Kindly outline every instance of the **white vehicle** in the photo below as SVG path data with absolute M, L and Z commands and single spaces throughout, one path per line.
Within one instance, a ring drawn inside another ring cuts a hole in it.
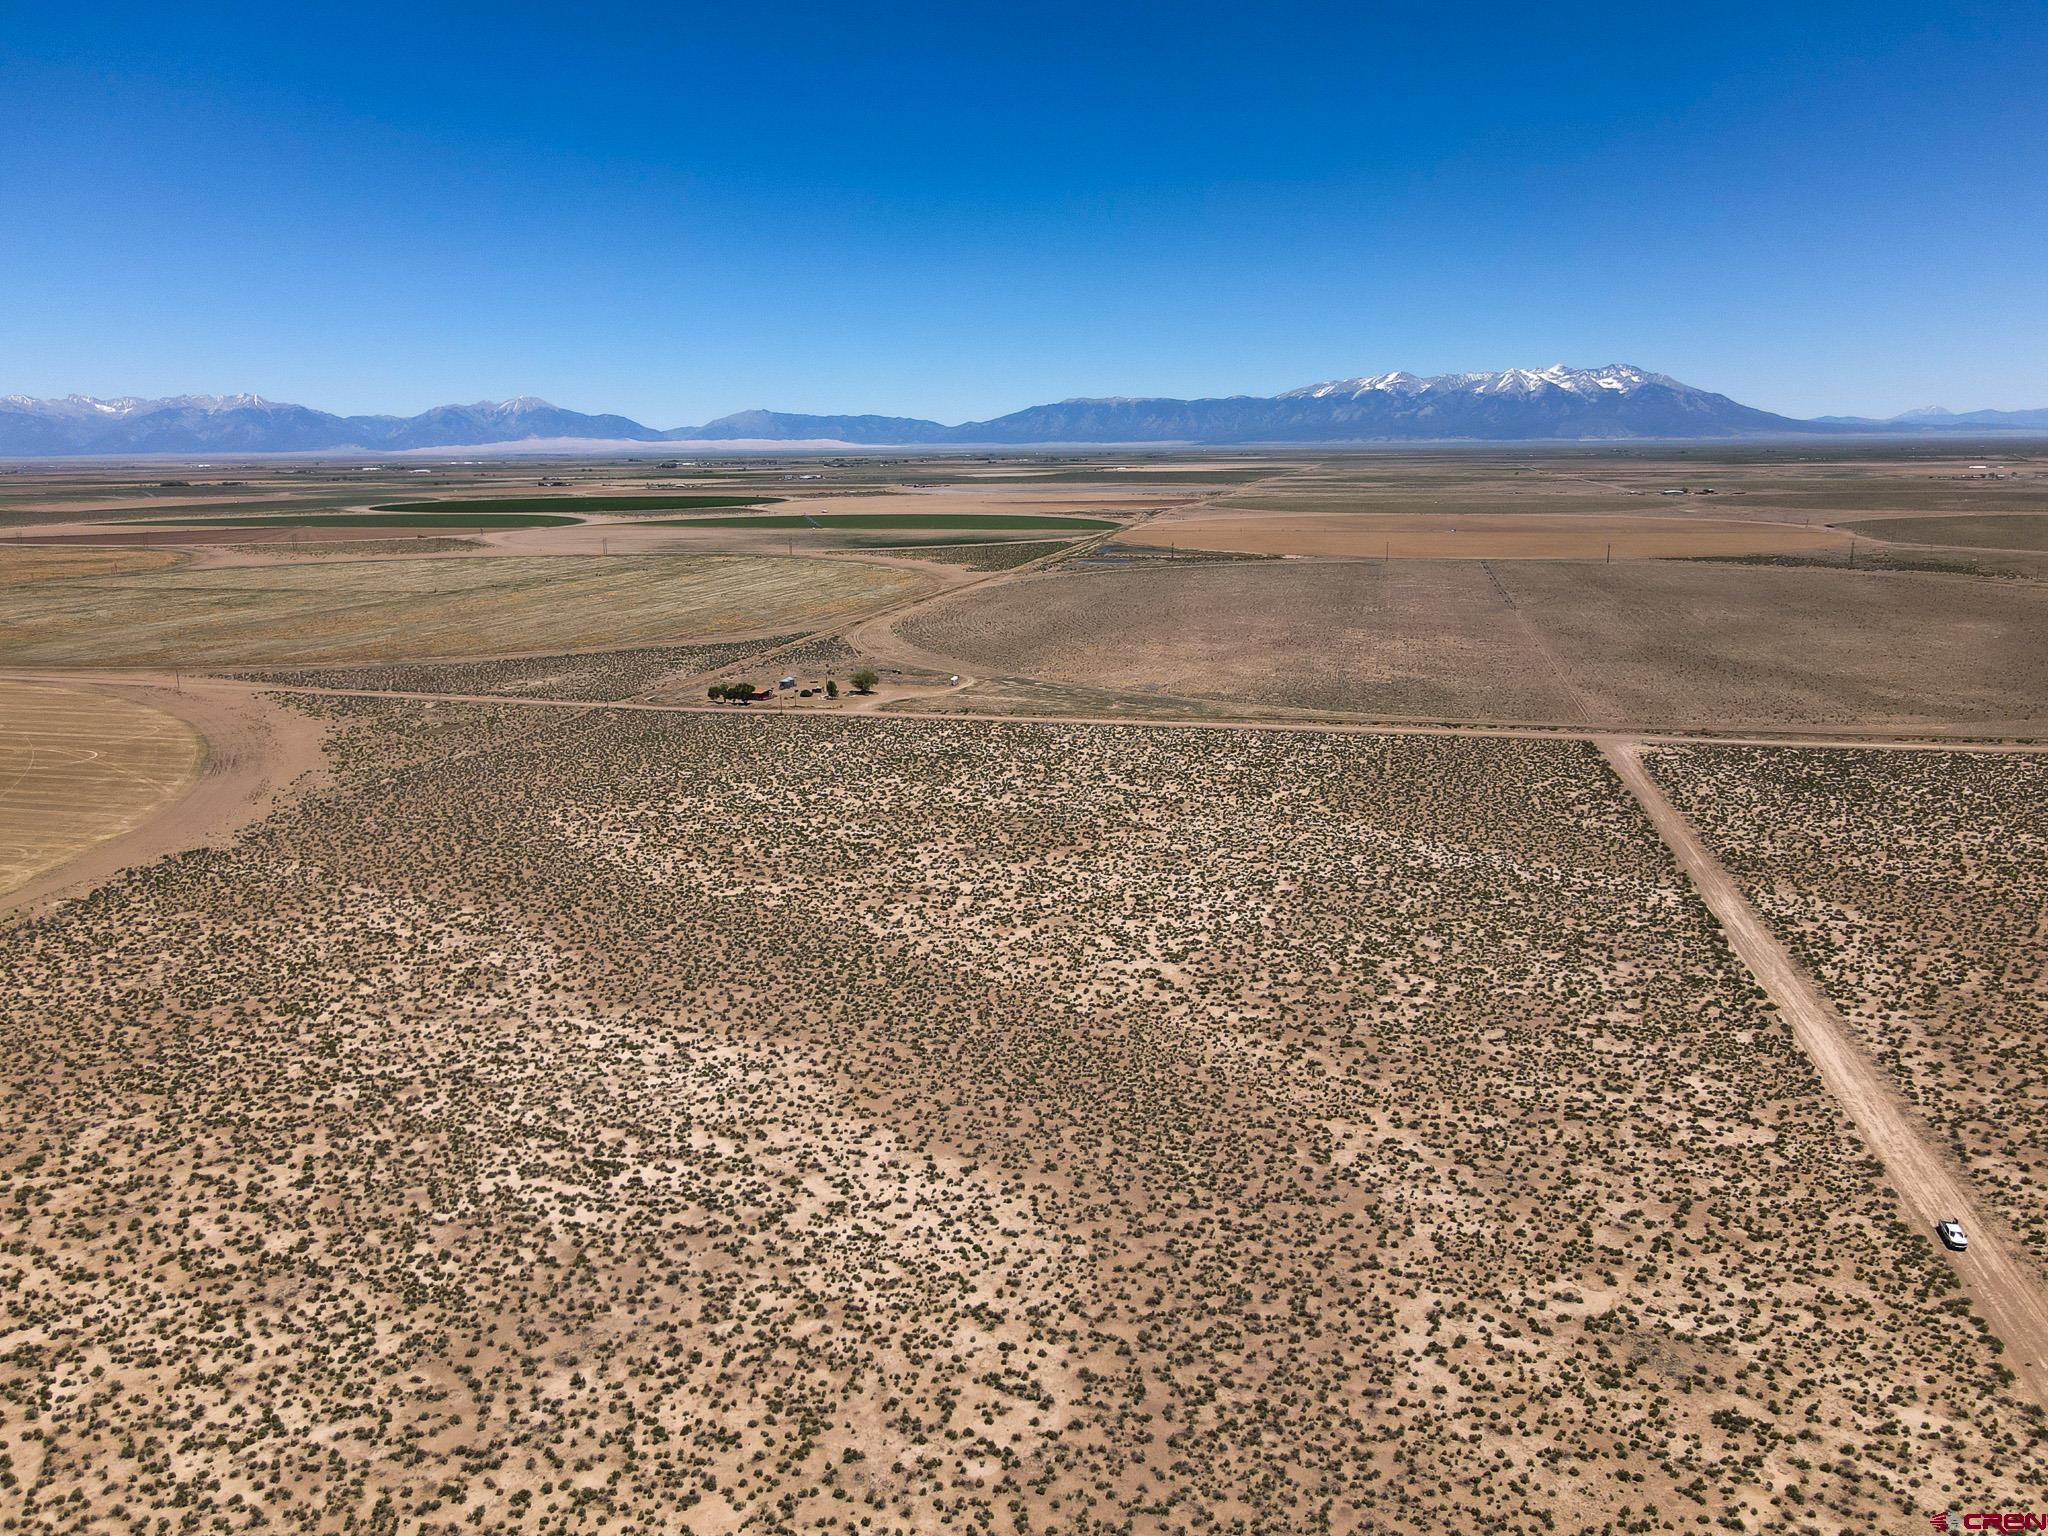
M 1967 1236 L 1961 1224 L 1957 1221 L 1950 1219 L 1935 1222 L 1935 1230 L 1943 1245 L 1953 1251 L 1961 1252 L 1966 1250 L 1968 1246 Z

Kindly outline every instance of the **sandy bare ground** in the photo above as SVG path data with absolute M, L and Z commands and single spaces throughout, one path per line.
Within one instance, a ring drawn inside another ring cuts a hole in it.
M 1728 937 L 1731 946 L 1778 1007 L 1798 1042 L 1874 1156 L 1880 1159 L 1909 1224 L 1930 1241 L 1934 1221 L 1960 1219 L 1971 1239 L 1968 1253 L 1949 1256 L 1962 1285 L 2006 1346 L 2005 1362 L 2035 1403 L 2048 1405 L 2048 1294 L 1923 1124 L 1903 1103 L 1838 1015 L 1649 774 L 1640 757 L 1640 741 L 1602 736 L 1601 752 L 1644 809 Z
M 98 883 L 124 869 L 176 852 L 223 841 L 269 812 L 286 790 L 321 767 L 324 726 L 248 689 L 218 684 L 187 685 L 169 675 L 140 675 L 127 680 L 67 678 L 65 686 L 172 715 L 204 740 L 204 762 L 179 790 L 144 819 L 50 867 L 0 897 L 0 916 L 30 911 Z
M 1162 517 L 1128 536 L 1128 542 L 1196 550 L 1347 558 L 1599 560 L 1788 553 L 1845 547 L 1848 537 L 1835 530 L 1738 519 L 1618 514 L 1495 513 L 1311 513 L 1205 511 Z

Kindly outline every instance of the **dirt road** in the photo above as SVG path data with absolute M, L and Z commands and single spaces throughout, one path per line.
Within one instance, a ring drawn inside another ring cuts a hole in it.
M 1910 1226 L 1931 1243 L 1933 1222 L 1950 1217 L 1962 1221 L 1971 1241 L 1967 1254 L 1947 1255 L 1969 1298 L 2006 1347 L 2002 1359 L 2034 1402 L 2048 1408 L 2048 1298 L 2031 1266 L 1974 1195 L 1924 1122 L 1908 1108 L 1842 1020 L 1659 787 L 1641 761 L 1641 741 L 1605 735 L 1597 740 L 1603 754 L 1649 816 L 1725 932 L 1735 952 L 1773 1001 L 1871 1153 L 1880 1159 Z
M 1300 719 L 1247 719 L 1231 717 L 1220 702 L 1216 716 L 1190 717 L 978 711 L 970 708 L 887 716 L 891 719 L 1142 728 L 1368 735 L 1407 735 L 1549 740 L 1599 740 L 1608 733 L 1569 723 L 1550 725 L 1461 724 L 1414 720 L 1372 720 L 1304 714 Z M 705 703 L 658 702 L 641 697 L 605 701 L 528 695 L 417 691 L 276 683 L 203 674 L 183 674 L 180 686 L 186 695 L 221 693 L 357 698 L 434 703 L 463 703 L 548 710 L 744 714 L 728 706 Z M 1701 729 L 1683 732 L 1619 724 L 1639 744 L 1749 746 L 2035 756 L 2048 754 L 2048 745 L 2034 740 L 1909 737 L 1853 734 L 1839 726 L 1811 732 Z M 0 669 L 0 679 L 70 686 L 95 686 L 147 690 L 151 699 L 173 688 L 173 674 L 162 670 Z M 757 715 L 773 718 L 796 714 L 828 719 L 849 711 L 763 709 Z M 748 664 L 765 665 L 794 645 L 759 652 Z M 660 686 L 665 690 L 688 686 L 691 679 L 670 676 Z M 962 692 L 974 679 L 963 674 L 961 687 L 940 692 Z M 732 672 L 729 665 L 701 677 L 714 678 Z

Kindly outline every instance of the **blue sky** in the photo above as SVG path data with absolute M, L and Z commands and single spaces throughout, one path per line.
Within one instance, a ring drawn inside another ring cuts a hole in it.
M 336 410 L 398 410 L 526 392 L 672 427 L 748 406 L 975 418 L 1066 395 L 1262 393 L 1359 372 L 1630 361 L 1791 414 L 2048 405 L 2048 7 L 1860 4 L 1741 8 L 1122 5 L 568 8 L 495 7 L 7 5 L 0 45 L 0 393 L 256 392 Z

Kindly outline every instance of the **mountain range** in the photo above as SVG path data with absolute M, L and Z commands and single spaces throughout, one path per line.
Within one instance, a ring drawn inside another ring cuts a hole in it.
M 1966 431 L 1980 429 L 2032 431 L 2048 430 L 2048 409 L 1954 411 L 1941 407 L 1928 407 L 1907 412 L 1888 418 L 1872 418 L 1853 416 L 1827 416 L 1816 419 L 1822 423 L 1889 429 Z
M 1105 444 L 1333 444 L 1400 441 L 1700 439 L 1881 432 L 2048 430 L 2048 410 L 1953 413 L 1936 408 L 1882 420 L 1852 417 L 1792 418 L 1760 410 L 1660 374 L 1618 364 L 1594 369 L 1555 367 L 1426 377 L 1398 372 L 1314 384 L 1270 397 L 1073 399 L 952 426 L 920 418 L 743 411 L 694 427 L 657 430 L 623 416 L 575 412 L 532 397 L 437 407 L 413 416 L 335 414 L 249 395 L 119 399 L 0 397 L 0 457 L 421 451 L 547 444 L 587 446 L 673 443 L 885 447 Z

